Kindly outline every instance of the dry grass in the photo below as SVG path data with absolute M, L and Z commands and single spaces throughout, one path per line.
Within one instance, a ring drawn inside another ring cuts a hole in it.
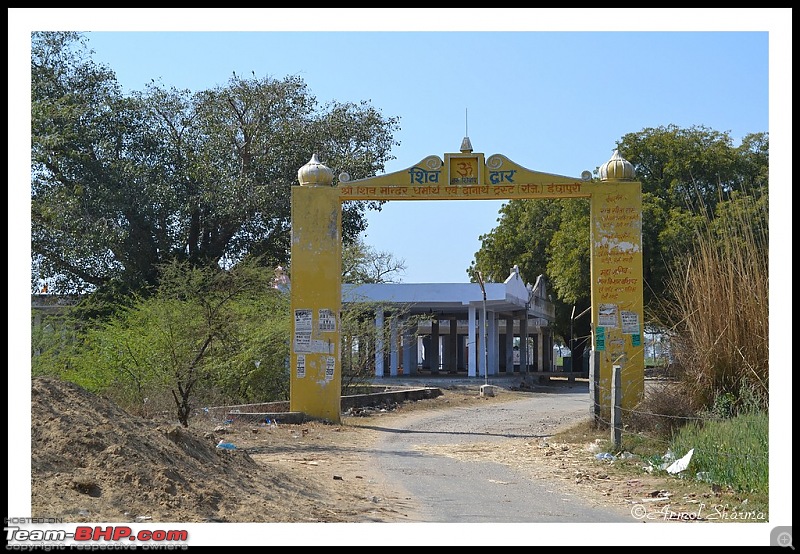
M 696 410 L 711 410 L 719 398 L 729 398 L 731 405 L 729 414 L 768 408 L 769 356 L 769 315 L 768 230 L 757 223 L 768 219 L 766 198 L 742 197 L 712 220 L 707 220 L 699 233 L 695 251 L 688 253 L 679 265 L 672 270 L 669 283 L 674 303 L 665 310 L 666 317 L 663 326 L 671 331 L 672 352 L 691 404 Z

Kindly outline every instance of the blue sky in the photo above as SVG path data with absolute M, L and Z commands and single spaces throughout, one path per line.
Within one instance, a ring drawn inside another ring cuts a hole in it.
M 225 84 L 232 74 L 276 77 L 301 76 L 322 105 L 327 101 L 369 101 L 387 117 L 399 116 L 401 130 L 394 136 L 401 143 L 385 171 L 403 170 L 427 156 L 458 152 L 463 136 L 468 135 L 476 152 L 502 154 L 526 168 L 575 177 L 606 162 L 622 135 L 664 125 L 703 126 L 732 135 L 736 143 L 747 133 L 771 132 L 772 223 L 791 227 L 791 9 L 372 9 L 167 9 L 36 9 L 9 9 L 9 160 L 18 160 L 19 180 L 29 178 L 29 144 L 19 140 L 19 132 L 29 132 L 29 111 L 16 106 L 28 102 L 29 32 L 46 29 L 87 31 L 95 60 L 109 65 L 126 91 L 141 89 L 153 78 L 169 86 L 197 91 Z M 406 262 L 403 282 L 466 282 L 468 267 L 480 245 L 479 237 L 495 227 L 501 202 L 476 201 L 398 202 L 370 215 L 365 242 Z M 791 278 L 791 232 L 780 239 L 790 255 L 774 257 L 773 272 L 777 279 Z M 9 231 L 20 226 L 19 211 L 9 203 Z M 9 242 L 11 255 L 30 256 L 28 252 Z M 736 544 L 728 532 L 719 544 Z M 20 281 L 28 291 L 27 274 Z
M 109 63 L 126 89 L 140 88 L 153 77 L 168 84 L 197 91 L 225 83 L 233 70 L 239 75 L 301 76 L 321 102 L 370 100 L 385 116 L 400 116 L 399 146 L 386 172 L 408 168 L 428 155 L 457 151 L 466 132 L 476 152 L 503 154 L 525 167 L 575 177 L 608 161 L 617 140 L 626 133 L 667 124 L 686 126 L 701 124 L 722 131 L 730 130 L 737 139 L 747 133 L 768 131 L 768 33 L 572 33 L 350 32 L 273 33 L 92 33 L 89 38 L 98 60 Z M 391 202 L 378 213 L 371 213 L 364 241 L 382 251 L 388 251 L 406 262 L 405 282 L 468 282 L 466 271 L 480 245 L 478 237 L 495 227 L 500 201 Z
M 686 127 L 701 125 L 720 131 L 730 131 L 736 141 L 748 133 L 769 131 L 769 33 L 748 21 L 754 30 L 596 32 L 592 31 L 459 31 L 478 28 L 472 15 L 466 23 L 441 26 L 448 18 L 441 10 L 422 10 L 416 18 L 409 17 L 409 10 L 392 10 L 352 20 L 335 10 L 232 10 L 253 13 L 250 28 L 301 29 L 316 24 L 316 31 L 190 31 L 206 27 L 207 19 L 120 17 L 102 22 L 91 10 L 77 18 L 78 29 L 87 29 L 96 60 L 108 64 L 126 91 L 141 90 L 152 78 L 178 88 L 196 91 L 226 84 L 232 74 L 280 77 L 300 75 L 321 104 L 327 101 L 369 101 L 387 117 L 400 117 L 399 146 L 391 153 L 397 158 L 387 165 L 386 172 L 405 169 L 427 156 L 459 151 L 462 138 L 468 133 L 475 152 L 499 153 L 530 169 L 576 177 L 607 162 L 622 135 L 668 124 Z M 405 262 L 404 282 L 468 282 L 467 269 L 480 245 L 479 237 L 496 226 L 501 201 L 397 201 L 370 215 L 365 242 Z M 510 10 L 507 19 L 487 17 L 487 29 L 503 29 L 502 23 L 514 22 L 522 29 L 550 28 L 550 21 L 566 27 L 574 15 L 564 10 Z M 636 13 L 625 10 L 599 27 L 618 26 L 622 17 L 632 18 L 625 28 L 635 29 Z M 423 21 L 437 22 L 445 31 L 411 31 Z M 181 32 L 147 31 L 157 26 Z M 229 28 L 222 19 L 217 28 Z

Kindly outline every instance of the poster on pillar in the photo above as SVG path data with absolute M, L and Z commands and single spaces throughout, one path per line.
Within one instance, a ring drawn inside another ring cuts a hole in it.
M 641 342 L 643 323 L 642 221 L 640 184 L 636 182 L 596 183 L 591 199 L 591 258 L 593 329 L 593 348 L 600 356 L 601 403 L 610 407 L 610 383 L 612 366 L 621 365 L 625 392 L 622 404 L 629 408 L 637 404 L 643 393 L 644 352 Z
M 312 317 L 312 311 L 309 309 L 294 309 L 294 336 L 293 340 L 295 352 L 302 352 L 307 353 L 311 352 Z
M 320 309 L 318 316 L 318 323 L 319 331 L 324 332 L 336 332 L 336 317 L 334 311 L 329 309 Z

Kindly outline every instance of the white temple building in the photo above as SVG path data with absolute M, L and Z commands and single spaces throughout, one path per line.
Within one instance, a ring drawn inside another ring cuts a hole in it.
M 389 283 L 354 285 L 342 284 L 343 304 L 358 302 L 375 303 L 374 320 L 376 328 L 382 331 L 375 340 L 375 377 L 429 373 L 463 374 L 470 377 L 553 371 L 553 342 L 550 326 L 555 319 L 555 309 L 547 293 L 545 279 L 540 275 L 534 285 L 525 284 L 519 273 L 519 267 L 515 265 L 503 283 Z M 343 357 L 353 348 L 353 337 L 343 337 Z M 399 317 L 390 317 L 393 312 L 400 313 Z

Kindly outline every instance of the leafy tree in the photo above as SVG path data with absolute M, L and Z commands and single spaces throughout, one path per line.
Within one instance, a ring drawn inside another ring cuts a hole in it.
M 580 319 L 575 326 L 571 325 L 572 306 L 576 306 L 576 315 L 590 305 L 590 293 L 588 267 L 589 251 L 588 203 L 584 200 L 560 199 L 544 199 L 535 201 L 513 200 L 503 205 L 500 211 L 499 226 L 480 238 L 482 243 L 469 270 L 472 276 L 479 268 L 488 279 L 494 281 L 504 281 L 510 268 L 517 264 L 524 282 L 534 283 L 539 275 L 544 275 L 551 284 L 552 300 L 556 308 L 556 320 L 554 328 L 565 344 L 571 344 L 580 352 L 584 344 L 572 338 L 588 335 L 589 329 L 588 319 Z
M 398 119 L 385 117 L 367 103 L 332 103 L 320 107 L 301 78 L 244 78 L 233 75 L 226 85 L 195 93 L 167 88 L 153 81 L 142 91 L 124 97 L 112 71 L 92 61 L 82 34 L 49 32 L 32 34 L 32 286 L 49 279 L 52 293 L 114 288 L 122 294 L 133 291 L 145 294 L 158 282 L 158 267 L 172 260 L 187 261 L 193 266 L 231 266 L 248 257 L 259 257 L 268 268 L 289 262 L 290 188 L 297 184 L 297 172 L 315 152 L 337 174 L 346 169 L 353 179 L 378 174 L 389 159 Z M 343 236 L 348 243 L 366 228 L 365 210 L 380 208 L 380 202 L 347 202 L 343 207 Z
M 672 266 L 677 259 L 696 247 L 699 234 L 707 219 L 713 220 L 717 215 L 717 206 L 729 200 L 736 191 L 742 194 L 763 194 L 768 188 L 769 141 L 767 133 L 755 133 L 745 136 L 739 147 L 734 147 L 731 135 L 699 126 L 683 129 L 673 125 L 648 129 L 623 136 L 617 148 L 634 166 L 637 179 L 642 183 L 644 215 L 659 214 L 653 219 L 645 217 L 643 221 L 644 252 L 645 305 L 653 307 L 653 297 L 670 293 L 665 285 L 668 274 L 667 268 Z
M 524 281 L 533 283 L 538 276 L 546 273 L 546 265 L 549 257 L 548 252 L 553 235 L 561 220 L 561 212 L 563 205 L 560 200 L 543 200 L 535 203 L 513 200 L 504 204 L 500 210 L 499 225 L 487 234 L 480 236 L 481 248 L 475 255 L 475 260 L 467 271 L 471 280 L 475 281 L 475 271 L 480 270 L 487 281 L 499 282 L 505 279 L 514 265 L 518 265 Z M 535 233 L 529 232 L 536 227 L 539 232 Z
M 560 330 L 571 350 L 571 362 L 574 368 L 582 367 L 584 352 L 592 343 L 587 340 L 591 331 L 591 319 L 587 317 L 578 318 L 591 304 L 591 286 L 589 272 L 584 270 L 590 263 L 589 214 L 589 202 L 583 198 L 573 200 L 562 200 L 561 224 L 553 234 L 550 246 L 545 275 L 551 276 L 552 289 L 555 293 L 556 320 L 555 327 Z
M 31 280 L 48 277 L 51 292 L 72 292 L 78 290 L 72 283 L 79 282 L 89 286 L 97 286 L 112 276 L 126 260 L 117 260 L 109 248 L 115 218 L 105 219 L 98 214 L 93 217 L 75 217 L 81 214 L 98 212 L 98 205 L 108 202 L 102 195 L 126 194 L 121 182 L 113 189 L 103 189 L 97 185 L 118 171 L 111 159 L 121 143 L 119 129 L 122 123 L 130 114 L 112 72 L 86 59 L 85 40 L 77 33 L 61 33 L 33 33 L 31 72 L 32 78 L 32 179 L 31 192 L 32 248 L 34 267 Z

